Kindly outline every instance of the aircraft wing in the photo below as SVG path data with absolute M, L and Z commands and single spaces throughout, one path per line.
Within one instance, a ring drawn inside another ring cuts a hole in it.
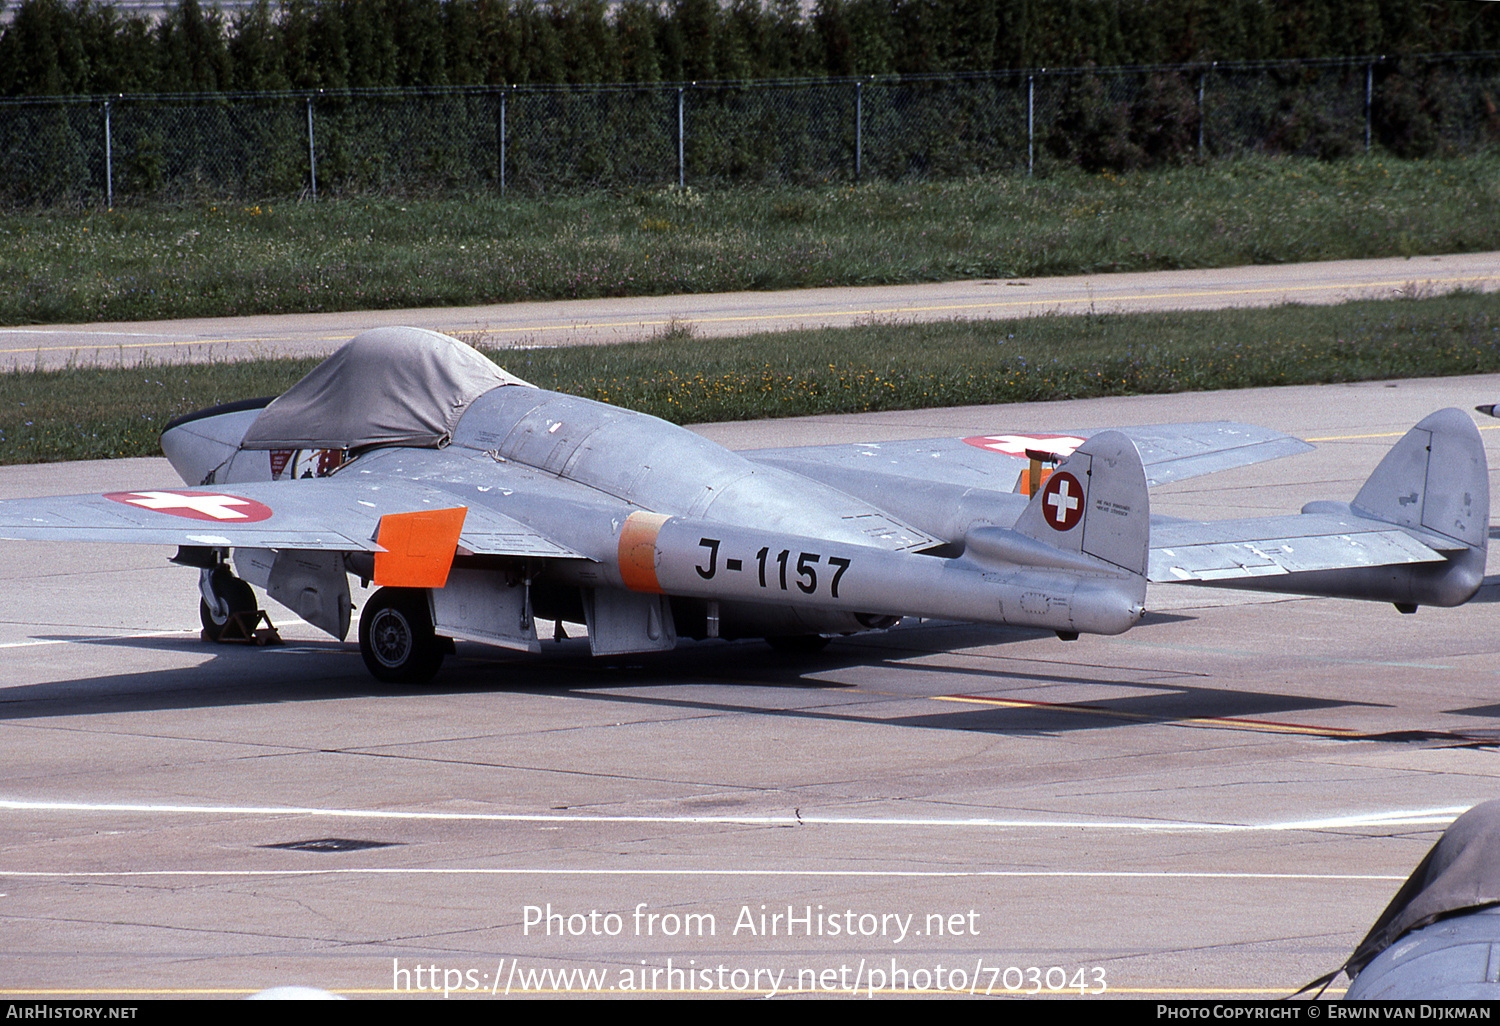
M 1464 548 L 1463 544 L 1428 532 L 1418 532 L 1374 520 L 1319 514 L 1299 515 L 1213 522 L 1158 520 L 1153 521 L 1147 576 L 1151 583 L 1231 580 L 1317 571 L 1442 561 L 1445 552 Z
M 583 559 L 577 552 L 534 528 L 485 505 L 465 503 L 442 489 L 390 479 L 369 480 L 351 476 L 292 482 L 232 484 L 219 488 L 164 489 L 0 501 L 0 538 L 15 540 L 51 540 L 341 551 L 381 551 L 375 539 L 382 516 L 465 506 L 467 511 L 458 543 L 475 554 Z
M 1025 433 L 772 449 L 743 452 L 746 457 L 818 478 L 818 468 L 911 477 L 953 485 L 1009 491 L 1027 461 L 1026 450 L 1044 450 L 1066 455 L 1097 431 L 1070 433 Z M 1134 442 L 1145 466 L 1149 486 L 1249 465 L 1312 450 L 1312 445 L 1287 435 L 1256 426 L 1229 422 L 1209 422 L 1124 428 L 1120 431 Z

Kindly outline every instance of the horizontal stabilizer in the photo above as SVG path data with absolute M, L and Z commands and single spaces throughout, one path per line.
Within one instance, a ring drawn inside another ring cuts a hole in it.
M 1321 515 L 1289 516 L 1209 523 L 1173 522 L 1154 524 L 1148 576 L 1152 583 L 1227 580 L 1347 568 L 1441 561 L 1442 554 L 1412 538 L 1407 532 L 1356 518 Z

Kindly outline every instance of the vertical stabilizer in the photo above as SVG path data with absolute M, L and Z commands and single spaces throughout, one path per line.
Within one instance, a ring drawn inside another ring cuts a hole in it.
M 1487 543 L 1489 520 L 1489 487 L 1487 466 L 1482 440 L 1468 413 L 1452 408 L 1431 414 L 1416 425 L 1387 453 L 1351 504 L 1353 512 L 1400 526 L 1431 531 L 1483 550 Z
M 1082 553 L 1134 574 L 1145 574 L 1149 544 L 1149 500 L 1143 463 L 1133 442 L 1121 432 L 1107 431 L 1094 435 L 1061 463 L 1034 496 L 1014 525 L 1015 532 L 1065 552 Z

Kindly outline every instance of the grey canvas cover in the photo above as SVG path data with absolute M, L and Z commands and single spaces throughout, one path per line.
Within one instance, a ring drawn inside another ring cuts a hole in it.
M 445 446 L 455 424 L 475 398 L 499 386 L 529 384 L 509 374 L 464 342 L 433 331 L 408 327 L 384 327 L 366 331 L 335 352 L 273 402 L 253 422 L 240 447 L 253 450 L 314 449 L 359 449 L 395 445 L 431 448 Z
M 1370 961 L 1405 934 L 1452 915 L 1500 904 L 1500 801 L 1490 801 L 1474 807 L 1455 820 L 1415 870 L 1344 966 L 1351 978 L 1357 975 Z

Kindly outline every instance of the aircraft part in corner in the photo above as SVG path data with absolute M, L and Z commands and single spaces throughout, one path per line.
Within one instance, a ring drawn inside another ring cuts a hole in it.
M 620 575 L 625 586 L 631 591 L 661 594 L 664 590 L 658 581 L 656 565 L 657 554 L 656 541 L 662 526 L 671 516 L 637 509 L 628 516 L 621 530 L 618 546 L 618 559 Z
M 381 587 L 443 588 L 455 556 L 467 509 L 453 508 L 384 515 L 380 520 L 376 540 L 383 550 L 374 554 L 374 584 Z

